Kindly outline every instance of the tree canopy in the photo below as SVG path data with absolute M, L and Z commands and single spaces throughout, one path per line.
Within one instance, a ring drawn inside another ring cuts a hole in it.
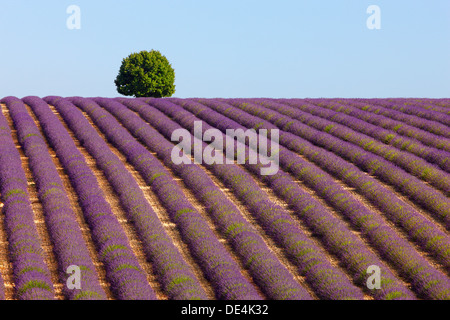
M 154 97 L 158 98 L 165 97 L 169 97 L 173 95 L 175 91 L 175 74 L 174 70 L 166 57 L 162 55 L 159 51 L 153 50 L 149 51 L 142 51 L 138 53 L 131 53 L 128 57 L 124 58 L 115 82 L 118 93 L 128 96 L 141 97 Z

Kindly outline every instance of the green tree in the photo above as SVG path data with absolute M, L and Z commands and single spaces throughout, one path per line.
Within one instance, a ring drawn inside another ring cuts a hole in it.
M 142 51 L 138 53 L 133 53 L 123 60 L 119 72 L 115 81 L 118 93 L 128 96 L 143 97 L 169 97 L 173 95 L 175 91 L 175 74 L 174 70 L 166 57 L 162 55 L 159 51 L 152 50 L 150 51 Z

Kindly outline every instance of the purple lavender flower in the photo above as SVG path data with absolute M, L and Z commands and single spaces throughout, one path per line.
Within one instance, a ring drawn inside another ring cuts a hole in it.
M 64 286 L 63 291 L 66 297 L 70 299 L 106 299 L 106 295 L 99 283 L 97 274 L 82 236 L 80 228 L 77 222 L 61 180 L 51 157 L 48 151 L 46 143 L 35 123 L 27 111 L 22 101 L 16 98 L 9 97 L 2 100 L 7 106 L 17 132 L 19 141 L 23 148 L 26 156 L 29 158 L 30 168 L 36 183 L 39 198 L 43 206 L 46 223 L 59 266 L 59 276 L 62 283 L 66 283 L 68 276 L 65 272 L 70 265 L 77 265 L 81 270 L 81 289 L 75 289 L 71 290 Z M 46 288 L 42 281 L 30 282 L 24 281 L 24 289 L 33 287 Z M 26 290 L 19 293 L 26 293 Z M 27 299 L 31 296 L 27 294 Z M 33 289 L 32 293 L 37 292 Z

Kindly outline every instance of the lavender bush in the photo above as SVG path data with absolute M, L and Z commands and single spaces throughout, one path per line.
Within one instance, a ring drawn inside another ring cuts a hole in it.
M 42 99 L 35 97 L 27 97 L 22 100 L 28 104 L 35 114 L 41 125 L 49 143 L 56 153 L 68 175 L 78 197 L 79 203 L 89 227 L 98 252 L 99 259 L 104 263 L 107 277 L 111 285 L 111 289 L 117 298 L 123 300 L 156 299 L 156 295 L 148 283 L 146 275 L 140 266 L 127 238 L 127 237 L 100 188 L 97 179 L 67 131 L 56 116 Z
M 396 265 L 401 264 L 404 272 L 408 274 L 414 285 L 423 294 L 441 298 L 448 294 L 449 281 L 447 277 L 435 269 L 427 262 L 404 240 L 397 235 L 378 215 L 371 212 L 323 171 L 303 160 L 295 154 L 283 148 L 280 148 L 280 165 L 319 193 L 326 201 L 346 214 L 353 222 L 357 228 L 362 230 L 371 239 L 370 241 L 382 251 L 384 256 L 390 260 Z M 250 127 L 264 127 L 269 129 L 274 128 L 271 124 L 241 112 L 233 106 L 211 99 L 201 99 L 202 102 L 210 107 L 209 111 L 202 114 L 216 115 L 216 120 L 210 122 L 223 131 L 231 125 L 232 118 L 238 122 L 245 123 Z M 442 248 L 448 248 L 449 244 L 448 236 L 436 228 L 432 228 L 432 224 L 428 223 L 428 228 L 421 228 L 424 233 L 432 231 L 428 242 L 422 245 L 430 249 L 440 256 L 439 261 L 448 267 L 448 250 Z M 335 166 L 340 172 L 344 169 L 348 173 L 345 162 L 328 152 L 324 155 L 320 154 L 327 151 L 315 147 L 311 154 L 314 160 L 326 161 L 328 166 Z M 284 134 L 286 138 L 295 139 L 296 143 L 289 142 L 296 147 L 296 152 L 305 153 L 305 143 L 299 144 L 300 140 L 289 134 Z M 428 273 L 418 274 L 418 270 L 428 270 L 433 273 L 436 280 L 431 282 L 427 281 Z M 374 190 L 375 196 L 380 196 L 379 191 L 369 184 L 364 187 L 372 189 L 370 195 Z M 227 117 L 219 115 L 212 110 L 220 110 L 228 115 Z M 443 240 L 445 244 L 433 246 L 434 242 Z M 386 205 L 391 208 L 393 202 L 386 201 Z M 430 286 L 435 283 L 436 287 L 430 290 Z M 353 178 L 357 175 L 352 174 L 347 176 Z M 414 219 L 421 218 L 420 213 Z M 404 208 L 393 208 L 397 211 Z M 396 196 L 393 200 L 400 201 Z
M 69 266 L 76 265 L 81 269 L 81 289 L 69 289 L 64 284 L 63 289 L 64 295 L 69 299 L 83 300 L 88 299 L 106 299 L 106 295 L 98 280 L 98 276 L 83 238 L 80 227 L 77 221 L 61 179 L 47 149 L 47 145 L 38 128 L 27 111 L 22 101 L 13 97 L 7 97 L 2 100 L 8 108 L 18 135 L 19 142 L 24 150 L 25 154 L 29 159 L 30 169 L 35 180 L 39 198 L 43 206 L 46 223 L 54 249 L 55 255 L 58 261 L 60 281 L 65 284 L 68 277 L 66 273 Z
M 208 299 L 198 280 L 164 229 L 157 215 L 146 199 L 143 192 L 132 175 L 121 161 L 110 149 L 106 142 L 91 125 L 78 108 L 67 99 L 51 99 L 53 104 L 76 137 L 96 161 L 97 166 L 101 169 L 112 186 L 119 196 L 120 202 L 137 231 L 138 235 L 144 246 L 144 250 L 148 259 L 154 266 L 154 270 L 164 291 L 172 300 Z M 83 103 L 82 99 L 75 98 L 71 100 Z M 186 281 L 179 281 L 179 279 L 186 279 Z
M 54 299 L 54 291 L 49 271 L 43 257 L 44 253 L 34 221 L 34 217 L 27 189 L 27 180 L 22 165 L 20 155 L 12 138 L 12 134 L 5 117 L 0 111 L 0 193 L 3 204 L 2 213 L 5 218 L 5 227 L 9 244 L 9 249 L 12 260 L 15 289 L 15 295 L 18 300 Z M 3 282 L 1 282 L 0 296 L 4 297 Z
M 205 275 L 215 288 L 217 298 L 229 300 L 234 299 L 262 299 L 255 289 L 241 273 L 238 267 L 224 247 L 215 236 L 200 214 L 188 200 L 181 189 L 161 163 L 143 146 L 136 141 L 126 129 L 121 127 L 117 120 L 92 100 L 87 100 L 85 104 L 74 101 L 76 105 L 88 114 L 112 144 L 118 148 L 141 174 L 145 180 L 149 184 L 168 211 L 173 222 L 177 225 L 183 238 L 187 243 L 194 257 L 198 259 Z M 106 99 L 95 99 L 103 105 L 114 102 Z M 187 279 L 180 279 L 181 282 Z

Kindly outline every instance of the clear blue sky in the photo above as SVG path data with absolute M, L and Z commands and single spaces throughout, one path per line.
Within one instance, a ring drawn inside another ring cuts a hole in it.
M 157 49 L 168 58 L 175 70 L 176 97 L 271 97 L 275 98 L 308 97 L 450 97 L 450 0 L 310 0 L 306 1 L 298 0 L 230 0 L 226 1 L 206 0 L 113 0 L 68 1 L 58 0 L 0 0 L 0 97 L 11 95 L 21 97 L 29 95 L 94 96 L 119 97 L 114 84 L 122 59 L 135 51 Z M 70 4 L 81 8 L 81 30 L 69 30 L 65 24 L 69 15 L 65 11 Z M 369 5 L 378 5 L 381 10 L 381 30 L 369 30 L 365 24 L 369 16 L 366 12 Z

